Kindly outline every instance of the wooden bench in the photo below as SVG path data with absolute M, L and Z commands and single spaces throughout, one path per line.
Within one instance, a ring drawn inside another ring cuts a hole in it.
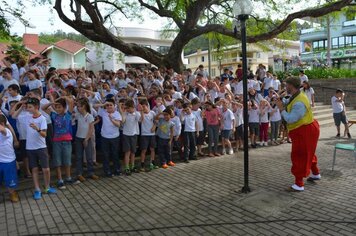
M 356 120 L 350 120 L 349 119 L 348 124 L 350 128 L 353 124 L 356 124 Z

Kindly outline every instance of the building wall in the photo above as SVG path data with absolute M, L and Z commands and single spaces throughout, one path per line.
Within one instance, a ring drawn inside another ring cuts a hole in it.
M 74 67 L 77 68 L 86 68 L 86 54 L 85 50 L 81 50 L 80 52 L 75 55 L 74 56 L 74 64 L 75 62 Z
M 51 58 L 51 66 L 53 66 L 57 68 L 58 69 L 67 69 L 72 67 L 72 64 L 71 55 L 55 48 L 54 48 L 48 53 L 48 57 Z

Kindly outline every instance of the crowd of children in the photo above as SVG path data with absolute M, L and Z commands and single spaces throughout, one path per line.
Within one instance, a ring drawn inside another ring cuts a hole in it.
M 116 72 L 106 71 L 95 72 L 82 70 L 72 70 L 60 71 L 41 63 L 41 59 L 35 58 L 23 67 L 22 74 L 12 71 L 20 66 L 7 59 L 6 63 L 12 65 L 2 69 L 0 80 L 1 93 L 0 136 L 0 170 L 10 194 L 10 199 L 14 202 L 19 200 L 16 192 L 18 163 L 22 163 L 22 168 L 25 178 L 33 178 L 35 200 L 41 199 L 42 193 L 55 194 L 58 189 L 64 190 L 68 184 L 78 184 L 89 178 L 97 181 L 99 173 L 95 173 L 97 150 L 103 165 L 102 170 L 105 177 L 154 170 L 160 167 L 167 168 L 175 166 L 172 157 L 172 151 L 177 151 L 180 159 L 186 163 L 203 156 L 216 157 L 226 154 L 230 155 L 243 148 L 243 128 L 242 81 L 238 75 L 235 79 L 232 72 L 228 70 L 220 77 L 210 78 L 202 66 L 193 73 L 190 69 L 179 75 L 171 69 L 160 68 L 120 70 Z M 255 149 L 260 141 L 260 146 L 277 145 L 289 139 L 279 111 L 274 102 L 283 92 L 280 82 L 276 76 L 266 72 L 262 66 L 256 74 L 250 73 L 248 82 L 249 96 L 249 130 L 251 147 Z M 56 188 L 50 186 L 51 169 L 56 171 Z M 43 172 L 44 190 L 40 188 L 39 171 Z M 75 164 L 75 174 L 72 173 L 72 159 Z M 135 163 L 136 153 L 140 156 L 139 163 Z M 208 143 L 208 152 L 204 151 L 203 146 Z M 263 80 L 268 81 L 268 88 L 264 87 Z M 267 89 L 266 97 L 260 93 Z M 219 152 L 219 142 L 223 144 Z M 88 173 L 84 175 L 84 166 Z M 271 126 L 271 133 L 267 132 Z M 278 140 L 281 134 L 283 139 Z M 18 74 L 18 78 L 12 78 Z

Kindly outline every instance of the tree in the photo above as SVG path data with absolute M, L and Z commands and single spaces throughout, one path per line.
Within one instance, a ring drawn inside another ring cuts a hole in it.
M 14 6 L 6 1 L 4 0 L 0 0 L 0 38 L 10 39 L 10 29 L 11 21 L 10 17 L 18 19 L 25 25 L 28 25 L 28 21 L 27 21 L 22 17 L 23 11 L 23 6 L 22 1 L 18 1 L 16 5 L 17 6 Z
M 213 32 L 233 38 L 240 39 L 240 33 L 234 34 L 231 20 L 233 17 L 231 14 L 234 0 L 134 0 L 69 0 L 68 5 L 71 12 L 70 14 L 63 12 L 63 0 L 56 0 L 54 7 L 61 20 L 91 40 L 104 43 L 113 47 L 121 51 L 126 54 L 140 56 L 156 66 L 163 66 L 170 67 L 179 73 L 183 68 L 183 64 L 181 58 L 181 53 L 186 45 L 193 39 L 199 36 Z M 275 0 L 254 0 L 254 3 L 266 10 L 261 17 L 253 17 L 248 20 L 249 35 L 247 41 L 253 43 L 274 38 L 289 28 L 294 20 L 306 17 L 320 17 L 339 10 L 351 5 L 352 0 L 346 0 L 330 1 L 322 5 L 318 5 L 320 1 L 308 1 L 308 8 L 295 12 L 289 14 L 291 8 L 301 0 L 287 0 L 280 4 L 281 1 Z M 166 18 L 170 25 L 174 26 L 171 30 L 176 30 L 175 38 L 167 54 L 162 54 L 150 48 L 131 43 L 126 43 L 121 39 L 119 35 L 115 35 L 110 28 L 113 24 L 113 15 L 118 13 L 128 18 L 133 18 L 142 16 L 142 11 L 147 11 L 159 17 Z M 273 20 L 273 16 L 277 15 L 281 16 L 281 13 L 286 15 L 282 20 Z M 210 16 L 215 20 L 208 20 Z

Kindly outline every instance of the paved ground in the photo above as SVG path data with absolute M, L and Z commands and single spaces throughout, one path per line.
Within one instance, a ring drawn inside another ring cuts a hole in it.
M 250 176 L 252 193 L 246 195 L 237 192 L 243 185 L 243 163 L 242 152 L 235 156 L 226 156 L 218 158 L 207 158 L 186 164 L 180 164 L 167 170 L 160 169 L 149 173 L 136 174 L 130 177 L 117 177 L 95 181 L 88 181 L 79 185 L 69 187 L 55 196 L 45 195 L 42 201 L 31 200 L 32 190 L 20 190 L 21 203 L 11 204 L 4 193 L 0 205 L 0 235 L 64 235 L 205 235 L 356 235 L 356 165 L 351 154 L 340 152 L 335 172 L 331 172 L 331 162 L 333 146 L 336 140 L 332 138 L 336 131 L 332 128 L 323 128 L 318 150 L 323 179 L 316 185 L 307 184 L 305 193 L 288 193 L 284 191 L 293 181 L 289 171 L 290 167 L 289 154 L 290 144 L 251 150 Z M 338 140 L 344 142 L 348 140 Z

